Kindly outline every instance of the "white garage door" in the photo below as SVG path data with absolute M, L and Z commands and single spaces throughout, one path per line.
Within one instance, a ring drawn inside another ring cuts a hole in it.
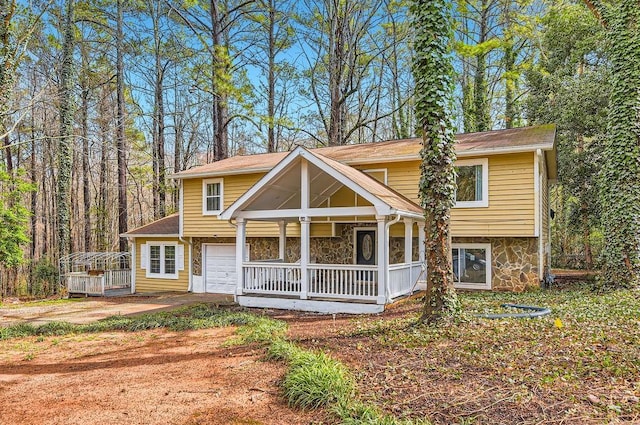
M 205 267 L 204 276 L 206 293 L 226 293 L 231 294 L 235 292 L 237 282 L 235 245 L 205 245 Z

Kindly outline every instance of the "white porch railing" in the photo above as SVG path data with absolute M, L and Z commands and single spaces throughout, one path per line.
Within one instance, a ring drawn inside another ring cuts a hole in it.
M 377 266 L 325 264 L 310 264 L 307 269 L 309 286 L 308 297 L 347 299 L 366 301 L 376 300 L 377 294 Z M 250 294 L 301 296 L 302 269 L 299 263 L 253 262 L 244 262 L 243 267 L 243 292 Z
M 104 295 L 106 290 L 117 288 L 126 288 L 131 286 L 131 270 L 107 270 L 101 275 L 90 275 L 83 272 L 73 272 L 66 275 L 67 288 L 69 293 L 77 293 L 89 295 Z
M 389 266 L 389 280 L 390 298 L 394 298 L 403 295 L 409 294 L 412 290 L 422 272 L 422 262 L 414 262 L 412 263 L 408 263 L 394 264 Z
M 311 264 L 308 266 L 309 274 L 309 297 L 336 298 L 362 300 L 375 300 L 378 294 L 377 266 L 353 265 L 325 264 Z
M 298 296 L 301 291 L 301 269 L 299 264 L 291 263 L 263 262 L 247 262 L 243 264 L 243 291 L 247 293 L 280 295 L 291 296 Z

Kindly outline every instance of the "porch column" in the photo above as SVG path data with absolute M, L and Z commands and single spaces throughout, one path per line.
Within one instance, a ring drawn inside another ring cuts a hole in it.
M 423 222 L 419 222 L 417 223 L 418 227 L 418 234 L 419 256 L 419 260 L 422 264 L 426 261 L 425 246 L 425 223 Z
M 405 218 L 404 220 L 405 232 L 405 244 L 404 248 L 405 252 L 405 256 L 404 263 L 412 263 L 412 251 L 413 229 L 413 220 Z
M 378 237 L 377 246 L 377 263 L 378 289 L 377 304 L 386 304 L 386 280 L 388 264 L 389 238 L 387 233 L 386 218 L 385 216 L 376 216 L 377 224 L 377 233 Z
M 243 263 L 245 256 L 246 232 L 246 221 L 242 218 L 236 218 L 236 262 L 237 284 L 236 295 L 242 295 L 243 293 L 244 274 L 243 271 Z
M 310 255 L 310 217 L 300 217 L 301 233 L 301 242 L 300 251 L 301 257 L 300 261 L 301 273 L 301 288 L 300 299 L 308 299 L 309 279 L 308 267 Z
M 283 262 L 287 262 L 286 259 L 286 232 L 287 222 L 283 220 L 278 222 L 279 228 L 279 258 L 283 260 Z

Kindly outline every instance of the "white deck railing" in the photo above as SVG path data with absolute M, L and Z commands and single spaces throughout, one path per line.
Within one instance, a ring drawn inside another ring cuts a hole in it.
M 117 288 L 126 288 L 131 286 L 131 270 L 106 270 L 102 275 L 90 275 L 83 272 L 74 272 L 66 275 L 67 288 L 69 293 L 77 293 L 89 295 L 104 295 L 106 290 Z
M 402 295 L 409 294 L 414 288 L 422 272 L 422 262 L 414 262 L 412 263 L 408 263 L 394 264 L 389 266 L 389 280 L 390 298 L 394 298 Z
M 378 294 L 377 266 L 353 265 L 325 264 L 311 264 L 308 266 L 309 274 L 309 297 L 335 298 L 365 300 L 375 300 Z

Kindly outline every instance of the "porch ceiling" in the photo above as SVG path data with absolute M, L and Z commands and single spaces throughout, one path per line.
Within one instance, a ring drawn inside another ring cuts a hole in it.
M 301 168 L 300 162 L 296 162 L 272 180 L 243 210 L 248 211 L 272 210 L 287 209 L 297 209 L 301 208 L 301 182 L 300 180 Z M 309 204 L 310 208 L 318 208 L 326 205 L 326 201 L 339 190 L 344 186 L 343 184 L 314 165 L 309 163 L 310 194 L 309 199 Z

